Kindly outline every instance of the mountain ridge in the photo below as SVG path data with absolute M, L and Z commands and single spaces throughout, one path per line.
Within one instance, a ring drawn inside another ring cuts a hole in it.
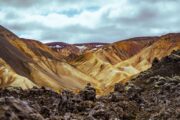
M 132 76 L 136 75 L 145 70 L 151 67 L 152 61 L 156 56 L 159 59 L 169 54 L 174 50 L 180 49 L 180 34 L 169 34 L 159 37 L 139 37 L 128 39 L 124 41 L 121 41 L 110 44 L 96 43 L 86 44 L 88 47 L 84 50 L 78 50 L 77 46 L 85 45 L 83 44 L 77 44 L 73 45 L 74 48 L 65 47 L 63 51 L 55 51 L 52 47 L 35 40 L 20 38 L 15 35 L 11 32 L 3 27 L 0 27 L 0 57 L 2 60 L 1 64 L 2 64 L 1 68 L 5 68 L 12 72 L 7 73 L 8 78 L 2 77 L 6 81 L 12 81 L 10 82 L 2 83 L 0 87 L 5 86 L 11 86 L 13 82 L 16 83 L 17 79 L 13 76 L 19 76 L 24 79 L 17 82 L 19 83 L 14 85 L 19 88 L 22 80 L 23 82 L 25 77 L 28 84 L 31 83 L 27 88 L 31 88 L 34 86 L 43 86 L 48 87 L 56 91 L 61 91 L 62 89 L 66 89 L 71 90 L 76 92 L 82 89 L 87 83 L 91 83 L 97 90 L 99 95 L 100 94 L 108 93 L 112 90 L 110 89 L 115 83 L 128 81 Z M 0 73 L 1 71 L 4 75 L 4 71 L 0 69 Z M 73 49 L 76 47 L 77 51 Z M 64 46 L 68 44 L 63 44 Z

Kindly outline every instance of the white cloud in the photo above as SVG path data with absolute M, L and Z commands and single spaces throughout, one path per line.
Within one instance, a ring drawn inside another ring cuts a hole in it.
M 0 3 L 0 20 L 1 24 L 10 29 L 14 32 L 22 37 L 29 38 L 39 39 L 46 42 L 51 40 L 56 41 L 62 41 L 71 43 L 80 42 L 91 42 L 93 41 L 110 42 L 131 37 L 141 36 L 148 35 L 159 35 L 164 34 L 170 32 L 176 32 L 180 31 L 179 25 L 180 25 L 179 7 L 180 1 L 176 0 L 150 0 L 146 1 L 142 0 L 113 0 L 109 1 L 99 0 L 91 0 L 93 1 L 85 0 L 58 0 L 50 2 L 47 0 L 40 1 L 32 0 L 26 0 L 26 2 L 23 0 L 7 0 Z
M 0 11 L 0 21 L 3 21 L 5 17 L 6 14 L 4 12 Z

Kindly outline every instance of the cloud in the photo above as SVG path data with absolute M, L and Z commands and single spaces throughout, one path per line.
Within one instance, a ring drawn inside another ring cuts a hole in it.
M 6 6 L 17 7 L 23 7 L 24 8 L 35 5 L 37 3 L 36 0 L 2 0 L 1 3 L 2 6 Z
M 126 39 L 132 37 L 141 36 L 158 35 L 165 34 L 171 32 L 179 32 L 180 18 L 179 12 L 180 10 L 179 6 L 180 0 L 120 0 L 122 1 L 116 0 L 107 1 L 101 0 L 92 0 L 91 2 L 88 0 L 56 0 L 51 1 L 47 0 L 43 0 L 39 1 L 35 0 L 2 0 L 0 6 L 0 23 L 4 26 L 11 30 L 21 37 L 29 38 L 41 40 L 42 42 L 57 41 L 61 41 L 70 43 L 89 42 L 113 42 L 119 40 Z

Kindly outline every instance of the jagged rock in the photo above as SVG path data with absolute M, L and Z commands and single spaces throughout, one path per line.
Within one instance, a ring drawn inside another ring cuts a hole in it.
M 0 119 L 3 120 L 20 120 L 24 119 L 33 120 L 44 120 L 44 118 L 37 112 L 32 108 L 25 102 L 18 99 L 16 99 L 13 97 L 6 97 L 4 98 L 0 98 Z
M 116 92 L 124 92 L 125 90 L 125 86 L 119 83 L 117 83 L 116 85 L 115 83 L 114 90 Z
M 154 58 L 153 63 L 152 61 L 152 66 L 154 66 L 159 63 L 159 59 L 158 58 Z
M 80 104 L 79 102 L 78 111 L 88 111 L 94 107 L 94 103 L 91 101 L 82 101 Z
M 85 89 L 81 91 L 80 94 L 80 95 L 83 99 L 84 100 L 90 100 L 94 101 L 96 98 L 96 92 L 95 88 L 92 87 L 91 84 L 86 84 L 88 85 L 84 88 Z

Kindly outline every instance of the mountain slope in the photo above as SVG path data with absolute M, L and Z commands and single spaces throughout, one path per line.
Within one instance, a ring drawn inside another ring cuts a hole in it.
M 156 56 L 159 60 L 160 59 L 164 56 L 168 55 L 174 50 L 180 49 L 180 38 L 179 34 L 169 34 L 171 35 L 167 35 L 159 37 L 149 38 L 144 39 L 138 38 L 141 40 L 138 42 L 137 37 L 133 42 L 132 38 L 131 40 L 114 43 L 113 44 L 109 46 L 105 46 L 105 47 L 93 53 L 91 53 L 85 54 L 78 58 L 75 62 L 71 62 L 74 66 L 86 74 L 87 74 L 101 82 L 101 88 L 108 89 L 108 87 L 113 85 L 118 82 L 123 81 L 123 82 L 129 79 L 134 75 L 138 74 L 142 71 L 146 70 L 151 67 L 152 61 Z M 117 54 L 117 51 L 121 51 L 122 52 L 118 52 L 120 54 Z M 116 46 L 116 50 L 114 47 L 111 46 Z
M 0 57 L 7 63 L 7 67 L 8 65 L 14 70 L 17 75 L 28 78 L 29 81 L 31 81 L 39 86 L 44 86 L 49 87 L 55 90 L 67 89 L 74 90 L 83 88 L 88 82 L 90 82 L 96 86 L 98 86 L 98 82 L 97 82 L 92 78 L 84 74 L 76 69 L 72 66 L 65 62 L 64 63 L 62 58 L 61 60 L 57 53 L 52 50 L 47 46 L 39 42 L 32 40 L 27 40 L 21 39 L 16 36 L 15 36 L 10 32 L 4 28 L 1 28 L 0 36 L 1 36 L 0 45 L 1 46 Z
M 46 45 L 47 45 L 52 49 L 58 53 L 61 57 L 69 61 L 74 59 L 78 57 L 78 56 L 83 54 L 85 53 L 92 52 L 102 47 L 103 46 L 108 45 L 108 43 L 89 43 L 73 44 L 69 44 L 61 42 L 54 42 L 50 43 L 46 43 Z
M 52 44 L 49 46 L 35 40 L 24 39 L 20 38 L 8 30 L 1 26 L 0 27 L 0 76 L 2 80 L 0 87 L 13 86 L 26 88 L 30 88 L 34 86 L 43 86 L 48 87 L 56 91 L 60 90 L 65 89 L 71 90 L 76 92 L 83 88 L 87 83 L 91 83 L 97 90 L 99 94 L 104 94 L 110 92 L 113 85 L 118 82 L 125 82 L 135 75 L 151 67 L 152 61 L 156 56 L 159 60 L 164 56 L 168 55 L 171 51 L 175 50 L 180 49 L 180 34 L 169 34 L 164 36 L 158 37 L 142 37 L 134 38 L 109 44 L 98 43 L 86 44 L 77 44 L 71 45 L 78 48 L 86 46 L 87 49 L 84 51 L 79 50 L 80 53 L 76 52 L 72 46 L 72 49 L 68 49 L 69 45 L 63 43 L 64 49 L 67 53 L 66 52 L 61 54 L 61 52 L 53 49 Z

